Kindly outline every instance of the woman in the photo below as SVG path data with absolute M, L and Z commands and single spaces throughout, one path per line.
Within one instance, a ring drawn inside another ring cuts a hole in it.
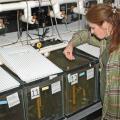
M 94 6 L 90 7 L 86 14 L 86 19 L 87 19 L 91 34 L 86 30 L 79 31 L 76 33 L 75 33 L 67 46 L 64 51 L 65 56 L 70 60 L 76 59 L 72 53 L 74 47 L 80 44 L 87 42 L 90 44 L 101 47 L 100 48 L 100 74 L 100 85 L 101 97 L 103 105 L 102 120 L 120 120 L 120 10 L 111 6 L 103 4 L 98 4 Z

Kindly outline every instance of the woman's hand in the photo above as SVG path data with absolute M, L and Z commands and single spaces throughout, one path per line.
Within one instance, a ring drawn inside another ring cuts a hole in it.
M 75 58 L 73 55 L 73 48 L 72 44 L 68 44 L 64 50 L 63 53 L 67 59 L 72 60 L 76 59 Z

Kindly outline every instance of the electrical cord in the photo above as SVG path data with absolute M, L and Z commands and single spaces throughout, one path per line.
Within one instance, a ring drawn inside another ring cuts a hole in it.
M 27 0 L 26 0 L 27 10 L 27 26 L 26 30 L 27 38 L 27 46 L 28 44 L 28 28 L 29 30 L 28 21 L 28 16 L 29 18 L 28 13 L 28 4 Z
M 58 25 L 56 15 L 55 17 L 55 12 L 53 8 L 53 6 L 51 0 L 49 0 L 50 3 L 52 7 L 53 12 L 55 19 L 55 27 L 59 37 L 62 42 L 63 40 L 59 32 L 57 25 Z
M 65 26 L 68 31 L 70 31 L 67 25 L 67 18 L 68 17 L 64 18 L 65 22 Z M 67 2 L 65 8 L 66 8 L 65 11 L 65 15 L 68 16 L 68 14 L 67 7 L 68 9 Z
M 20 39 L 21 44 L 23 45 L 21 37 L 22 35 L 22 30 L 20 30 L 20 21 L 19 16 L 20 14 L 18 10 L 17 13 L 17 34 L 18 38 L 17 43 Z
M 38 34 L 34 34 L 34 35 L 38 35 L 39 39 L 39 41 L 40 43 L 42 39 L 43 42 L 44 38 L 45 36 L 46 38 L 46 34 L 48 31 L 48 29 L 45 29 L 45 22 L 44 24 L 45 20 L 45 15 L 44 17 L 43 12 L 41 8 L 41 2 L 43 1 L 39 0 L 38 0 L 39 4 L 38 17 L 38 27 L 37 28 Z M 41 17 L 41 21 L 43 22 L 42 24 L 43 32 L 41 36 L 40 34 L 40 30 L 39 32 L 40 24 L 39 23 L 40 19 L 40 15 Z M 42 14 L 42 15 L 41 16 L 41 14 Z
M 52 37 L 53 35 L 54 27 L 52 17 L 50 15 L 50 18 L 52 26 Z M 48 13 L 50 11 L 50 7 L 48 5 Z
M 74 32 L 74 31 L 69 29 L 68 26 L 67 19 L 63 19 L 65 20 L 65 24 L 66 28 L 69 32 Z M 68 16 L 68 10 L 67 12 L 68 7 L 67 6 L 67 2 L 66 4 L 66 16 Z M 79 23 L 78 27 L 80 25 Z M 80 17 L 79 16 L 79 18 L 80 18 Z
M 65 42 L 67 41 L 62 39 L 57 26 L 57 21 L 56 16 L 55 19 L 55 24 L 56 22 L 55 27 L 60 38 L 62 42 L 66 41 Z M 52 32 L 53 30 L 53 25 L 54 27 L 52 17 L 50 15 L 52 26 Z M 67 20 L 66 23 L 66 28 L 68 28 L 67 25 L 68 27 L 67 22 Z M 53 12 L 54 16 L 55 16 L 55 13 L 53 8 Z M 68 32 L 72 32 L 74 31 L 68 30 Z M 49 0 L 51 4 L 52 5 L 51 0 Z M 52 34 L 53 36 L 53 31 Z M 62 34 L 64 34 L 63 32 Z M 52 6 L 52 7 L 53 7 L 54 6 Z M 67 12 L 67 9 L 66 10 Z M 69 40 L 68 39 L 68 41 L 69 41 Z
M 78 29 L 80 29 L 80 22 L 81 14 L 79 14 L 78 15 Z M 80 13 L 81 9 L 80 11 L 80 7 L 77 6 L 79 11 L 79 13 Z M 79 5 L 79 0 L 77 0 L 78 3 L 77 4 Z
M 41 6 L 41 2 L 42 1 L 38 0 L 39 4 L 38 15 L 38 27 L 37 32 L 38 30 L 38 37 L 40 42 L 41 40 L 41 39 L 39 35 L 40 33 L 40 29 L 39 31 L 40 23 L 39 25 L 40 18 Z
M 29 33 L 29 27 L 28 18 L 29 20 L 28 11 L 28 0 L 26 0 L 27 10 L 27 26 L 26 30 L 27 38 L 27 45 L 31 44 L 32 43 L 29 43 L 29 41 L 28 36 L 31 40 L 32 38 Z

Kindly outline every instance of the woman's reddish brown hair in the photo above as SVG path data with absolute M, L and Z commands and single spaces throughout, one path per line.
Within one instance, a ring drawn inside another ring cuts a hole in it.
M 112 33 L 110 37 L 112 38 L 111 41 L 110 47 L 109 48 L 109 52 L 111 53 L 115 50 L 117 50 L 120 44 L 120 10 L 116 8 L 113 8 L 112 6 L 105 4 L 99 4 L 95 5 L 88 9 L 88 10 L 86 14 L 86 18 L 89 22 L 94 23 L 98 25 L 102 25 L 104 21 L 105 21 L 109 22 L 112 26 L 112 30 L 111 34 Z

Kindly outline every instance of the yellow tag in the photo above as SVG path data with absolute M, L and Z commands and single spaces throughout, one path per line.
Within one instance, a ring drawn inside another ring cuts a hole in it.
M 37 48 L 41 48 L 42 47 L 42 43 L 40 42 L 38 42 L 36 46 Z
M 50 89 L 49 88 L 49 86 L 45 86 L 47 87 L 43 87 L 42 90 L 43 91 Z

